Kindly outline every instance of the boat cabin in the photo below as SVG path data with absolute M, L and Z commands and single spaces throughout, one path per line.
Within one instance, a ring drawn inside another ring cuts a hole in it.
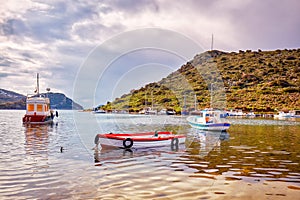
M 223 112 L 219 110 L 204 110 L 199 113 L 199 114 L 196 118 L 196 122 L 199 123 L 204 123 L 202 124 L 211 123 L 216 123 L 220 122 L 221 117 L 222 118 L 226 118 L 226 113 Z
M 50 102 L 49 98 L 39 97 L 35 96 L 31 97 L 27 96 L 26 103 L 26 115 L 50 115 Z

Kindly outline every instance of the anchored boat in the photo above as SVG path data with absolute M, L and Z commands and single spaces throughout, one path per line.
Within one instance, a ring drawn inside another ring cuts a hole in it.
M 274 115 L 275 120 L 276 118 L 280 119 L 293 118 L 300 118 L 300 110 L 296 110 L 287 112 L 280 111 L 279 114 Z
M 26 113 L 23 118 L 23 123 L 26 124 L 46 124 L 53 123 L 54 114 L 53 112 L 50 108 L 50 102 L 49 98 L 45 97 L 42 96 L 39 92 L 39 74 L 37 74 L 37 85 L 36 94 L 32 95 L 28 94 L 26 100 Z M 56 110 L 56 117 L 58 117 L 58 114 Z
M 171 147 L 178 147 L 178 144 L 186 142 L 185 141 L 185 136 L 183 135 L 176 135 L 171 132 L 160 132 L 156 131 L 156 132 L 134 133 L 115 133 L 101 134 L 97 134 L 95 138 L 95 144 L 101 144 L 101 146 L 111 146 L 129 149 L 130 148 L 142 148 L 155 147 L 171 145 Z
M 187 119 L 188 123 L 194 128 L 202 130 L 217 131 L 222 131 L 226 130 L 230 127 L 230 123 L 224 121 L 227 115 L 226 113 L 220 110 L 214 110 L 206 109 L 208 110 L 204 110 L 200 111 L 199 115 L 195 116 L 189 116 Z

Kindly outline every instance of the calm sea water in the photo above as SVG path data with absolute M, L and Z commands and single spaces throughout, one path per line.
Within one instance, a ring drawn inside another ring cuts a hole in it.
M 58 120 L 54 125 L 34 126 L 23 126 L 20 120 L 26 111 L 20 111 L 0 110 L 0 199 L 299 199 L 300 193 L 300 121 L 282 121 L 267 119 L 230 119 L 232 125 L 226 134 L 203 132 L 196 131 L 188 126 L 184 117 L 168 116 L 150 116 L 99 114 L 95 115 L 88 113 L 68 111 L 60 111 Z M 94 138 L 97 133 L 151 131 L 155 130 L 168 130 L 178 133 L 187 135 L 186 143 L 174 149 L 168 147 L 144 149 L 134 149 L 128 152 L 121 149 L 102 149 L 94 145 Z

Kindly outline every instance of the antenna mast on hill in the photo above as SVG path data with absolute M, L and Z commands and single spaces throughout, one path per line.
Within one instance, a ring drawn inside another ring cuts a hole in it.
M 213 49 L 213 41 L 214 37 L 213 39 L 213 34 L 212 34 L 211 47 L 211 52 Z

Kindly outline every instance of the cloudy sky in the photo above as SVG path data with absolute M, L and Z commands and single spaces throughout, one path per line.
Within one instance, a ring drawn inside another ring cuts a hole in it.
M 214 49 L 226 51 L 234 51 L 250 49 L 257 50 L 291 49 L 300 47 L 300 2 L 296 0 L 281 1 L 277 0 L 189 0 L 183 1 L 167 0 L 39 0 L 12 0 L 1 2 L 0 13 L 0 88 L 11 90 L 24 94 L 34 91 L 36 73 L 40 72 L 42 93 L 49 86 L 53 92 L 62 92 L 84 106 L 89 107 L 109 101 L 133 89 L 137 89 L 147 83 L 159 80 L 178 68 L 187 61 L 193 58 L 196 54 L 210 49 L 212 33 L 214 37 Z

